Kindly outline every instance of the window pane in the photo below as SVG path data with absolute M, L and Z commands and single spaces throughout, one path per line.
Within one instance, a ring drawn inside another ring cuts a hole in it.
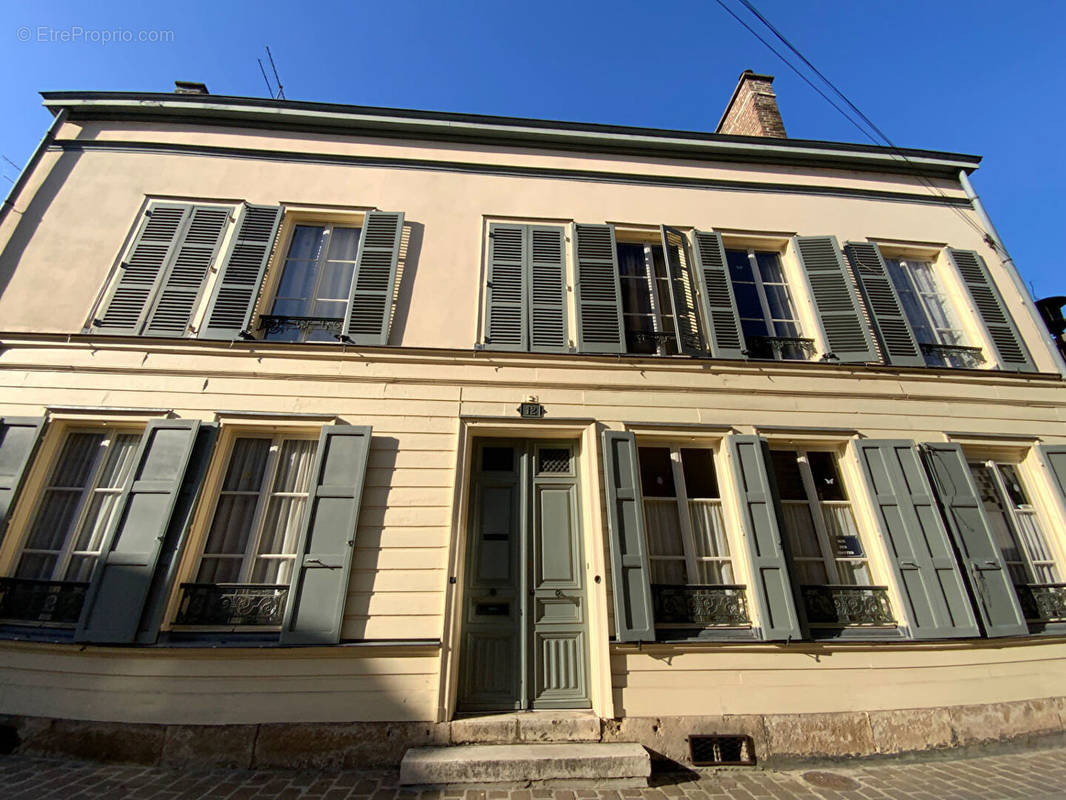
M 100 488 L 118 488 L 123 486 L 133 469 L 137 447 L 141 438 L 139 434 L 115 434 L 108 449 L 107 456 L 96 485 Z
M 848 499 L 837 469 L 836 457 L 831 452 L 813 451 L 806 454 L 819 500 L 826 501 L 843 501 Z
M 649 556 L 684 556 L 677 505 L 673 499 L 652 498 L 645 501 L 645 511 Z
M 771 318 L 778 319 L 790 320 L 795 317 L 788 288 L 785 286 L 769 285 L 764 287 Z
M 791 547 L 792 557 L 822 557 L 821 549 L 818 542 L 817 534 L 811 514 L 810 506 L 805 503 L 795 502 L 787 502 L 782 504 L 784 524 Z
M 721 504 L 708 502 L 692 501 L 689 506 L 697 557 L 722 557 L 726 558 L 730 556 L 730 550 L 726 536 L 724 520 Z
M 686 564 L 683 559 L 671 559 L 669 560 L 655 560 L 651 562 L 651 582 L 661 584 L 684 585 L 688 583 Z
M 686 492 L 689 498 L 719 498 L 719 492 L 712 450 L 707 449 L 683 448 L 680 451 Z
M 745 320 L 742 320 L 742 327 L 743 333 L 746 339 L 754 337 L 764 337 L 768 335 L 768 330 L 765 322 L 761 319 L 755 320 Z M 750 350 L 752 342 L 747 342 Z
M 643 278 L 621 278 L 620 287 L 623 311 L 627 314 L 651 314 L 653 310 L 649 285 L 647 280 Z
M 677 497 L 674 482 L 669 448 L 639 447 L 639 456 L 642 490 L 644 497 Z
M 204 583 L 235 583 L 239 581 L 242 561 L 238 559 L 204 558 L 197 574 L 197 581 Z
M 697 564 L 699 571 L 698 582 L 707 585 L 724 585 L 735 584 L 735 580 L 731 562 L 729 561 L 702 561 Z
M 1007 489 L 1008 495 L 1014 507 L 1017 508 L 1030 505 L 1030 504 L 1015 466 L 1010 464 L 997 464 Z
M 774 322 L 775 336 L 786 338 L 800 338 L 800 331 L 798 325 L 794 322 Z M 786 352 L 790 354 L 785 357 L 794 358 L 806 358 L 806 354 L 798 355 L 793 355 L 791 349 L 786 348 Z
M 291 260 L 286 261 L 276 294 L 277 298 L 287 298 L 308 299 L 312 296 L 317 278 L 317 268 L 318 262 L 306 260 Z
M 361 228 L 339 227 L 334 227 L 330 237 L 330 242 L 327 257 L 332 260 L 342 260 L 355 261 L 357 254 Z
M 325 227 L 319 226 L 297 225 L 294 230 L 287 258 L 292 259 L 306 259 L 315 260 L 319 258 L 324 241 Z
M 917 289 L 921 293 L 934 293 L 940 291 L 931 266 L 928 262 L 915 261 L 911 260 L 906 262 L 909 267 Z
M 761 320 L 764 316 L 755 285 L 751 283 L 734 283 L 733 288 L 737 303 L 738 310 L 740 317 L 753 317 Z
M 111 521 L 118 504 L 118 493 L 94 493 L 89 502 L 87 512 L 73 549 L 80 551 L 99 551 L 102 540 Z M 67 579 L 76 580 L 68 575 Z
M 771 454 L 771 460 L 780 495 L 783 500 L 808 500 L 802 480 L 797 461 L 798 457 L 796 451 L 774 450 Z
M 780 283 L 785 283 L 785 278 L 781 266 L 779 257 L 777 253 L 767 252 L 755 252 L 756 259 L 763 282 Z
M 212 524 L 204 550 L 208 554 L 220 554 L 241 555 L 245 553 L 254 521 L 255 511 L 258 499 L 258 495 L 224 495 L 219 498 Z
M 290 439 L 283 442 L 279 453 L 274 484 L 273 492 L 294 492 L 307 493 L 310 482 L 310 475 L 317 446 L 317 441 L 311 440 Z
M 257 559 L 253 567 L 251 578 L 251 582 L 265 584 L 288 584 L 291 579 L 291 571 L 295 559 L 272 559 Z
M 295 554 L 301 519 L 306 501 L 305 497 L 272 497 L 266 513 L 263 531 L 258 550 L 259 554 Z
M 104 443 L 105 435 L 94 433 L 71 433 L 67 437 L 49 483 L 52 487 L 85 487 L 90 479 L 97 458 Z
M 733 281 L 746 281 L 750 282 L 754 281 L 754 277 L 749 260 L 747 251 L 741 250 L 727 250 L 726 253 L 730 276 Z
M 645 257 L 644 246 L 640 244 L 619 242 L 617 246 L 617 253 L 619 264 L 619 273 L 621 277 L 647 277 L 647 265 Z
M 856 586 L 867 586 L 872 585 L 872 581 L 870 577 L 868 565 L 866 561 L 838 561 L 836 566 L 841 584 Z
M 55 555 L 28 553 L 22 555 L 16 573 L 16 577 L 29 579 L 46 580 L 51 579 L 57 558 Z
M 25 547 L 32 549 L 57 550 L 61 547 L 76 519 L 83 493 L 81 490 L 46 490 Z
M 324 267 L 322 275 L 317 292 L 317 300 L 342 300 L 346 306 L 350 291 L 354 268 L 354 264 L 345 262 L 327 262 Z
M 223 486 L 223 491 L 259 491 L 263 480 L 263 476 L 271 444 L 270 439 L 260 438 L 238 438 L 235 442 Z

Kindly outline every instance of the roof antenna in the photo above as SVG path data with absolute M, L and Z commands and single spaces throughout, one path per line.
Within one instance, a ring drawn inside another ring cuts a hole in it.
M 266 84 L 268 88 L 268 93 L 271 99 L 276 99 L 274 91 L 268 79 L 264 68 L 261 59 L 256 58 L 260 67 L 262 75 Z
M 266 46 L 266 51 L 273 70 L 275 80 L 278 86 L 277 99 L 285 100 L 286 99 L 281 81 L 271 53 L 269 46 Z

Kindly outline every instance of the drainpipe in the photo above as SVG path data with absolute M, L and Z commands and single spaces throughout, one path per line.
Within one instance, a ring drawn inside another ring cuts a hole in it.
M 43 155 L 51 145 L 59 129 L 67 118 L 67 109 L 63 108 L 58 112 L 24 168 L 20 173 L 3 203 L 0 207 L 0 226 L 2 226 L 9 212 L 13 209 L 15 200 L 22 190 Z
M 987 239 L 1000 256 L 1001 260 L 1033 323 L 1043 335 L 1044 342 L 1051 354 L 1060 374 L 1066 377 L 1066 362 L 1052 341 L 1043 318 L 1036 307 L 1032 297 L 1011 257 L 983 206 L 979 197 L 969 180 L 965 170 L 959 170 L 959 180 L 985 230 Z

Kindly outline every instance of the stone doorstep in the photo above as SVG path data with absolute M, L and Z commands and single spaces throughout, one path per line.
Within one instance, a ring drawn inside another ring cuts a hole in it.
M 624 788 L 646 786 L 651 770 L 650 757 L 642 745 L 631 743 L 586 743 L 565 744 L 506 744 L 411 748 L 405 754 L 400 765 L 400 784 L 406 786 L 490 786 L 494 788 L 506 786 L 530 786 L 547 787 L 554 784 L 573 786 L 579 781 L 604 787 L 610 781 L 610 788 Z
M 450 722 L 450 744 L 507 744 L 525 742 L 601 742 L 601 722 L 598 716 L 590 711 L 553 710 L 549 711 L 531 711 L 458 717 Z

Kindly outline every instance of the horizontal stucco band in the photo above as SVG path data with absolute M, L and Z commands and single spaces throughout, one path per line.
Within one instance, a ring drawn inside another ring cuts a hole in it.
M 968 208 L 972 205 L 968 198 L 933 194 L 925 195 L 908 193 L 814 185 L 717 180 L 684 177 L 602 171 L 557 169 L 421 159 L 405 159 L 243 148 L 175 143 L 146 143 L 127 141 L 97 141 L 57 140 L 49 150 L 66 152 L 107 151 L 153 154 L 178 153 L 211 157 L 256 159 L 292 163 L 338 164 L 389 169 L 404 169 L 455 172 L 511 177 L 528 177 L 548 179 L 714 190 L 843 197 Z

